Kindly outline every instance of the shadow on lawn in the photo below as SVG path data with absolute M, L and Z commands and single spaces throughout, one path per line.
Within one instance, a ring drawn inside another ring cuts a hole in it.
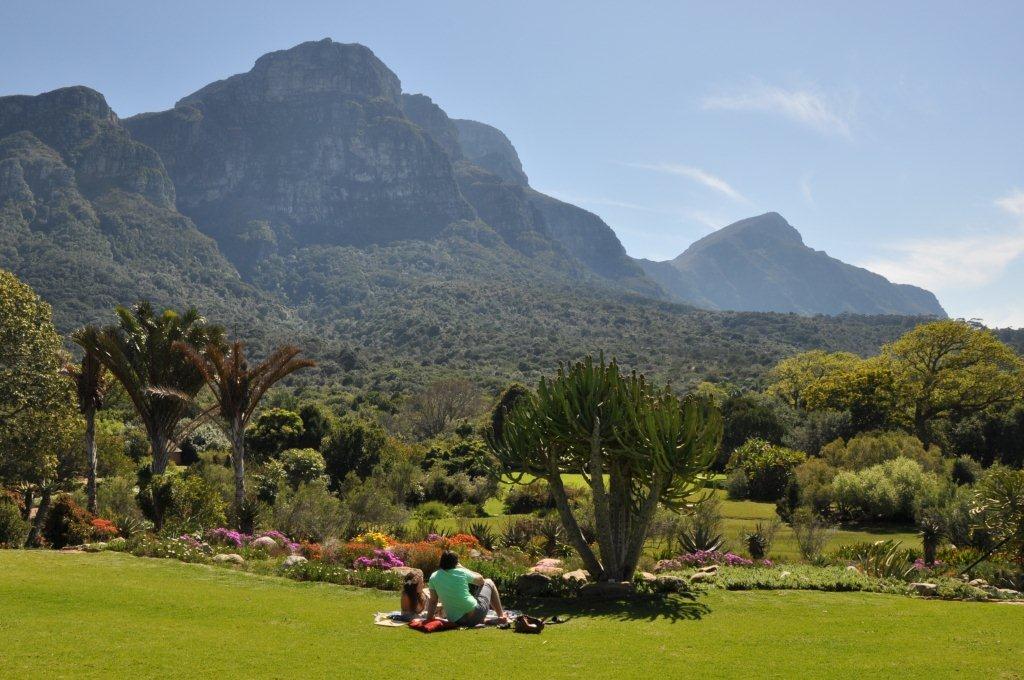
M 623 621 L 636 620 L 654 621 L 663 619 L 673 622 L 683 619 L 690 620 L 698 620 L 712 611 L 707 605 L 699 601 L 691 594 L 668 595 L 643 595 L 622 601 L 614 601 L 582 598 L 566 599 L 545 598 L 525 599 L 520 598 L 509 602 L 509 606 L 523 611 L 533 616 L 548 617 L 556 615 L 570 617 L 593 617 L 610 618 Z

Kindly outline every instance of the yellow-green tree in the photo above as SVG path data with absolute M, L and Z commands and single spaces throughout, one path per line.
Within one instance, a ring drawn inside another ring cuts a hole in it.
M 990 331 L 974 327 L 962 321 L 944 320 L 920 325 L 883 349 L 882 358 L 890 364 L 894 372 L 902 409 L 916 435 L 926 444 L 932 440 L 935 421 L 972 415 L 992 407 L 1024 398 L 1024 360 Z
M 842 352 L 831 353 L 820 350 L 811 350 L 783 360 L 773 368 L 769 375 L 769 384 L 767 392 L 780 398 L 795 408 L 807 408 L 808 391 L 814 387 L 818 382 L 846 372 L 862 360 L 852 353 Z

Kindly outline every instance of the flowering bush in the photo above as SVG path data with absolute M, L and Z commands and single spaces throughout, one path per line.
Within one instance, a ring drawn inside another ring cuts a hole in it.
M 374 569 L 387 570 L 393 567 L 401 567 L 406 565 L 393 553 L 389 550 L 377 548 L 373 552 L 373 557 L 361 556 L 355 559 L 352 566 L 357 569 Z
M 92 531 L 92 535 L 95 540 L 104 541 L 117 536 L 119 533 L 119 529 L 112 521 L 101 518 L 96 518 L 91 521 Z
M 222 527 L 218 527 L 210 530 L 206 534 L 206 540 L 212 544 L 221 545 L 239 548 L 246 544 L 251 538 L 251 537 L 236 530 Z
M 724 552 L 716 550 L 704 550 L 680 555 L 672 559 L 658 561 L 654 569 L 655 573 L 684 570 L 690 568 L 714 565 L 744 567 L 758 566 L 773 567 L 771 560 L 765 559 L 756 561 L 748 559 L 730 552 Z
M 358 557 L 373 557 L 374 550 L 379 549 L 374 546 L 369 544 L 356 542 L 343 542 L 331 540 L 323 544 L 321 551 L 321 558 L 324 562 L 348 566 L 352 565 Z
M 447 543 L 447 548 L 454 551 L 459 552 L 467 551 L 471 549 L 480 549 L 480 542 L 476 537 L 470 534 L 462 533 L 458 533 L 442 542 Z
M 319 544 L 304 541 L 300 543 L 299 550 L 299 554 L 305 557 L 309 560 L 321 560 L 323 557 L 323 547 Z
M 292 554 L 297 553 L 300 548 L 299 544 L 291 541 L 286 535 L 279 531 L 275 530 L 268 530 L 260 533 L 250 538 L 247 542 L 250 542 L 256 538 L 267 537 L 271 538 L 281 546 L 287 549 Z
M 375 546 L 379 548 L 386 548 L 391 545 L 392 545 L 397 541 L 383 533 L 379 532 L 370 531 L 357 536 L 353 541 L 357 543 L 362 543 Z
M 403 561 L 405 565 L 422 570 L 426 578 L 438 568 L 441 554 L 443 548 L 440 541 L 427 541 L 399 544 L 392 546 L 391 551 Z

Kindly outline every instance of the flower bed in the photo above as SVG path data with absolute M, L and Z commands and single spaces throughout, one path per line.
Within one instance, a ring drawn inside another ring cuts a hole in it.
M 660 560 L 653 569 L 656 574 L 671 571 L 679 571 L 691 568 L 713 565 L 737 567 L 752 567 L 757 566 L 769 568 L 773 566 L 772 560 L 764 559 L 756 562 L 730 552 L 712 551 L 698 551 L 691 553 L 685 553 L 671 559 Z

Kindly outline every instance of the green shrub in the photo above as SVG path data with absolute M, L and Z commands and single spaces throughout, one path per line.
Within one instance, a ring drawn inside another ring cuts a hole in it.
M 59 494 L 53 502 L 45 519 L 43 530 L 43 535 L 49 545 L 56 549 L 71 545 L 79 545 L 88 542 L 92 534 L 91 521 L 93 517 L 90 513 L 76 504 L 70 494 Z
M 287 449 L 299 446 L 304 432 L 304 425 L 300 415 L 286 409 L 273 408 L 262 411 L 245 433 L 247 457 L 254 463 L 262 463 Z
M 873 431 L 858 434 L 847 441 L 840 439 L 825 446 L 821 452 L 821 457 L 835 468 L 854 471 L 863 470 L 888 461 L 903 458 L 918 462 L 926 472 L 944 473 L 946 465 L 940 449 L 935 446 L 926 448 L 917 437 L 901 432 Z
M 0 547 L 7 548 L 19 548 L 24 544 L 29 528 L 28 523 L 23 520 L 19 506 L 0 492 Z
M 414 512 L 414 516 L 419 519 L 430 520 L 439 520 L 448 517 L 450 513 L 448 506 L 438 501 L 428 501 L 418 506 Z
M 126 477 L 110 477 L 102 480 L 97 489 L 97 509 L 100 516 L 114 519 L 123 517 L 132 516 L 142 520 L 142 514 L 137 502 L 136 493 L 136 479 Z
M 978 462 L 967 456 L 960 456 L 953 461 L 951 472 L 951 478 L 953 482 L 959 486 L 965 486 L 974 484 L 980 476 L 982 471 L 982 467 Z
M 742 470 L 737 469 L 730 472 L 726 478 L 725 487 L 727 493 L 727 497 L 731 500 L 744 500 L 750 497 L 750 488 L 746 473 Z
M 794 481 L 796 485 L 799 505 L 807 506 L 813 511 L 819 514 L 824 514 L 828 512 L 832 503 L 832 482 L 838 471 L 832 466 L 822 459 L 812 458 L 797 466 L 794 470 Z
M 825 545 L 835 529 L 812 511 L 806 508 L 801 508 L 792 514 L 791 525 L 801 556 L 808 561 L 815 562 L 819 560 Z
M 192 472 L 183 473 L 174 467 L 163 474 L 151 477 L 140 487 L 139 504 L 147 518 L 168 535 L 176 536 L 182 534 L 200 532 L 205 529 L 222 526 L 226 523 L 225 504 L 222 492 L 210 484 L 199 474 Z
M 361 480 L 351 474 L 345 483 L 342 500 L 349 514 L 346 533 L 355 534 L 377 526 L 390 526 L 403 524 L 408 517 L 408 511 L 394 496 L 393 490 L 384 485 L 380 479 L 373 477 Z
M 280 456 L 280 461 L 286 481 L 293 489 L 304 483 L 310 483 L 323 476 L 326 470 L 324 458 L 319 451 L 310 448 L 296 449 L 286 449 Z
M 513 486 L 507 490 L 504 500 L 504 514 L 528 514 L 543 509 L 551 509 L 555 507 L 555 503 L 549 492 L 547 481 L 538 479 L 528 484 L 521 484 Z
M 288 488 L 281 493 L 272 509 L 273 527 L 296 540 L 320 541 L 339 536 L 347 527 L 349 523 L 348 512 L 339 499 L 328 491 L 326 480 L 321 478 L 308 483 L 301 484 L 295 489 Z
M 735 450 L 729 462 L 729 471 L 739 470 L 745 474 L 748 486 L 748 497 L 754 500 L 767 501 L 774 501 L 782 496 L 787 485 L 792 478 L 794 468 L 806 459 L 806 454 L 772 444 L 762 439 L 751 439 Z
M 853 519 L 868 519 L 877 521 L 912 522 L 922 506 L 938 504 L 941 485 L 940 480 L 935 474 L 925 472 L 917 461 L 905 458 L 896 458 L 857 472 L 840 471 L 832 481 L 832 492 L 836 505 L 843 516 Z
M 351 472 L 361 479 L 367 478 L 380 461 L 383 453 L 388 444 L 387 432 L 378 424 L 350 414 L 339 421 L 332 435 L 325 440 L 322 450 L 328 476 L 333 490 L 341 487 Z
M 853 424 L 853 419 L 850 411 L 841 411 L 825 409 L 808 412 L 803 422 L 789 431 L 784 438 L 784 444 L 789 447 L 806 453 L 810 456 L 818 456 L 824 446 L 838 439 L 850 437 L 856 430 Z

